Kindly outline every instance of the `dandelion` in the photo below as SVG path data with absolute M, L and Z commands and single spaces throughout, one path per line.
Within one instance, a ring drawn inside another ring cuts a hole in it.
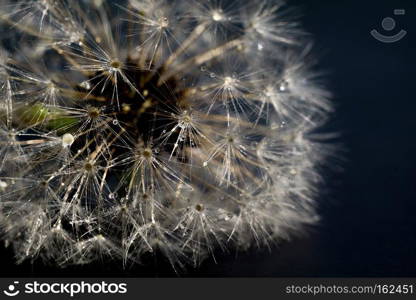
M 311 69 L 309 47 L 297 23 L 288 17 L 286 4 L 279 0 L 249 1 L 199 0 L 59 1 L 5 0 L 0 12 L 1 26 L 11 32 L 2 41 L 0 53 L 0 226 L 5 244 L 14 248 L 18 262 L 40 258 L 58 265 L 85 264 L 97 260 L 119 259 L 124 266 L 141 262 L 149 255 L 164 255 L 176 270 L 190 263 L 197 267 L 208 255 L 215 259 L 215 251 L 268 247 L 317 221 L 315 198 L 320 180 L 319 166 L 332 151 L 321 142 L 324 138 L 313 132 L 325 121 L 331 109 L 330 95 L 319 81 L 319 75 Z

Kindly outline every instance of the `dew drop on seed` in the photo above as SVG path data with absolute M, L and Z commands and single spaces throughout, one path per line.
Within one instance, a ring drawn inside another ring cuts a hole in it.
M 169 25 L 169 21 L 167 17 L 162 17 L 159 19 L 159 23 L 161 27 L 168 27 Z
M 7 182 L 3 181 L 0 181 L 0 190 L 3 191 L 8 187 L 8 186 Z
M 257 49 L 260 51 L 262 51 L 264 48 L 263 44 L 259 43 L 257 45 Z
M 91 89 L 91 85 L 89 81 L 87 81 L 89 80 L 85 81 L 81 83 L 80 82 L 80 87 L 81 87 L 87 90 Z
M 282 81 L 284 82 L 280 83 L 279 90 L 281 92 L 285 92 L 287 91 L 289 87 L 289 83 L 286 81 Z
M 75 140 L 74 136 L 71 134 L 67 133 L 62 136 L 62 146 L 65 147 L 70 147 L 72 145 Z

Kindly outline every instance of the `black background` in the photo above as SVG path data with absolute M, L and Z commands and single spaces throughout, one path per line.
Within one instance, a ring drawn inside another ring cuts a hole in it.
M 309 235 L 296 238 L 271 251 L 258 251 L 217 256 L 217 265 L 210 259 L 197 270 L 190 269 L 180 276 L 247 276 L 318 276 L 323 277 L 340 276 L 416 276 L 416 131 L 416 70 L 415 66 L 416 44 L 416 1 L 310 0 L 293 0 L 288 2 L 301 9 L 303 27 L 315 37 L 315 48 L 320 58 L 319 68 L 327 71 L 328 85 L 334 96 L 336 111 L 327 127 L 327 131 L 340 133 L 339 142 L 342 146 L 342 172 L 327 172 L 328 191 L 319 198 L 322 221 Z M 14 265 L 13 252 L 0 248 L 1 261 L 0 275 L 4 277 L 31 276 L 79 276 L 83 277 L 106 276 L 177 276 L 166 262 L 154 260 L 146 266 L 139 266 L 123 271 L 119 263 L 106 262 L 89 266 L 61 269 L 43 266 L 41 263 Z M 409 33 L 402 41 L 392 44 L 382 44 L 369 35 L 370 29 L 377 29 L 380 33 L 389 34 L 381 28 L 381 19 L 390 16 L 397 20 L 397 27 L 391 32 L 396 33 L 403 28 Z M 406 9 L 406 16 L 393 16 L 394 8 Z

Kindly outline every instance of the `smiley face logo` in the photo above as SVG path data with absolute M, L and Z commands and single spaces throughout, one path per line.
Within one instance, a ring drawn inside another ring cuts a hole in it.
M 376 39 L 381 42 L 386 43 L 392 43 L 397 42 L 404 38 L 406 36 L 407 32 L 404 30 L 400 30 L 397 34 L 393 35 L 385 35 L 380 33 L 375 29 L 374 29 L 369 33 Z M 382 20 L 382 24 L 381 24 L 383 28 L 386 32 L 391 31 L 396 28 L 396 22 L 393 18 L 389 17 L 387 17 Z M 394 12 L 395 15 L 405 15 L 405 10 L 403 9 L 395 9 Z
M 7 290 L 4 290 L 3 293 L 7 296 L 12 297 L 17 296 L 20 292 L 20 291 L 16 289 L 16 287 L 19 283 L 18 281 L 14 281 L 14 283 L 9 285 Z

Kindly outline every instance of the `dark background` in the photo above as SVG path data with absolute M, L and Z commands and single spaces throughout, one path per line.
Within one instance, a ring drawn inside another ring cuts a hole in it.
M 416 1 L 381 0 L 326 0 L 292 0 L 288 3 L 298 7 L 303 15 L 301 19 L 305 29 L 315 37 L 315 50 L 320 56 L 319 69 L 328 71 L 328 85 L 334 96 L 336 111 L 327 127 L 327 131 L 340 133 L 338 140 L 344 150 L 341 154 L 343 172 L 327 172 L 328 191 L 319 198 L 322 221 L 310 234 L 282 244 L 271 251 L 241 253 L 217 256 L 217 264 L 208 259 L 198 270 L 189 269 L 183 276 L 246 276 L 318 276 L 322 277 L 343 276 L 380 276 L 385 277 L 416 276 L 416 104 L 415 100 L 416 82 L 415 56 L 416 52 Z M 12 252 L 1 248 L 0 253 L 1 260 L 0 275 L 6 277 L 29 276 L 79 276 L 83 277 L 106 276 L 177 276 L 166 262 L 158 261 L 124 271 L 118 263 L 106 263 L 60 270 L 38 263 L 15 266 Z M 384 34 L 394 34 L 402 28 L 409 32 L 402 41 L 392 44 L 384 44 L 375 40 L 369 33 L 373 28 Z M 397 21 L 397 27 L 390 33 L 385 32 L 381 26 L 381 19 L 391 16 Z M 394 8 L 406 9 L 406 16 L 393 16 Z

